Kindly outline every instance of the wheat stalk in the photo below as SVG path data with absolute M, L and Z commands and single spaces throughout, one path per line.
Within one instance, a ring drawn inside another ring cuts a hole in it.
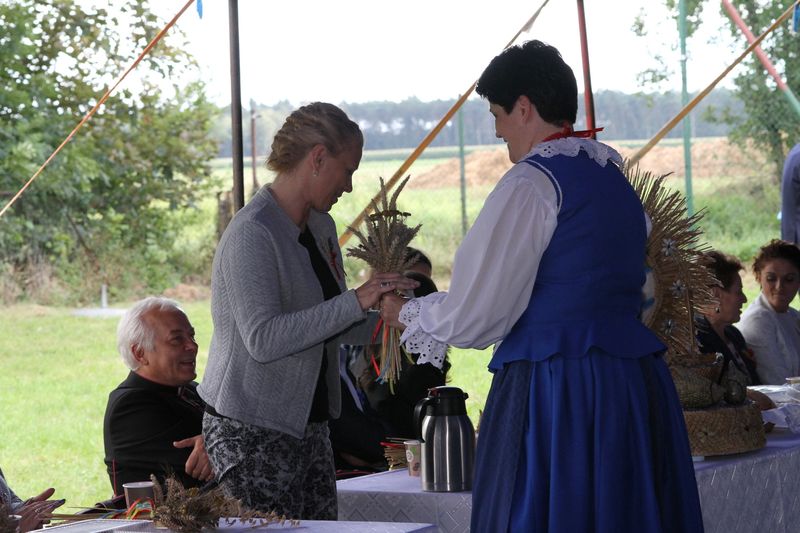
M 405 222 L 411 213 L 398 210 L 397 199 L 411 176 L 409 176 L 402 181 L 393 194 L 389 198 L 384 179 L 380 178 L 380 194 L 371 203 L 373 213 L 366 217 L 363 230 L 351 227 L 347 228 L 358 238 L 359 244 L 347 250 L 347 255 L 365 261 L 376 273 L 403 272 L 417 261 L 417 258 L 406 258 L 407 248 L 422 226 L 409 227 Z M 389 383 L 391 389 L 399 376 L 402 356 L 399 339 L 400 335 L 396 329 L 383 327 L 382 344 L 380 355 L 380 365 L 381 371 L 378 379 Z

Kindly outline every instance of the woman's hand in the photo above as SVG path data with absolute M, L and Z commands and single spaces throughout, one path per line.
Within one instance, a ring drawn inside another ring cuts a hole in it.
M 747 389 L 747 398 L 754 402 L 761 411 L 773 409 L 776 407 L 775 403 L 765 394 L 755 390 Z
M 355 290 L 360 305 L 364 311 L 375 306 L 381 299 L 384 294 L 397 290 L 403 291 L 415 288 L 419 286 L 418 282 L 407 278 L 397 273 L 385 273 L 381 274 L 377 274 L 361 286 Z
M 63 504 L 63 500 L 49 500 L 56 490 L 52 488 L 48 488 L 39 495 L 28 500 L 15 513 L 21 516 L 20 527 L 21 532 L 25 532 L 41 528 L 44 524 L 49 523 L 49 519 L 53 510 Z
M 381 300 L 380 308 L 382 317 L 386 325 L 400 330 L 404 330 L 406 325 L 399 321 L 399 314 L 403 305 L 408 300 L 393 293 L 391 294 L 385 294 Z

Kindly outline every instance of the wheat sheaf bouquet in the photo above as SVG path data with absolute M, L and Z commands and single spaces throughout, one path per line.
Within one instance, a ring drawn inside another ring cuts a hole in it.
M 372 213 L 365 219 L 363 231 L 353 227 L 349 228 L 359 241 L 358 246 L 347 249 L 347 255 L 365 261 L 375 273 L 402 272 L 415 263 L 416 258 L 407 258 L 407 248 L 422 226 L 409 227 L 406 222 L 411 213 L 400 211 L 397 207 L 397 198 L 410 178 L 409 176 L 402 181 L 390 198 L 384 180 L 380 177 L 380 192 L 377 199 L 371 202 Z M 382 324 L 381 328 L 380 373 L 378 380 L 389 383 L 391 391 L 400 374 L 403 352 L 400 346 L 400 331 Z

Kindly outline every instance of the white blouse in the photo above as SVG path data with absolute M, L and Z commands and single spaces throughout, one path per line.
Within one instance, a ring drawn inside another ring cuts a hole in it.
M 761 293 L 745 311 L 738 326 L 747 344 L 753 351 L 757 365 L 756 370 L 763 384 L 783 385 L 786 378 L 800 375 L 800 314 L 797 310 L 790 308 L 784 313 L 776 313 L 762 293 Z
M 495 343 L 495 350 L 528 306 L 541 258 L 555 232 L 561 192 L 556 190 L 557 182 L 541 170 L 523 161 L 514 165 L 500 180 L 487 198 L 479 215 L 456 252 L 449 292 L 439 292 L 408 301 L 401 310 L 399 318 L 406 327 L 401 338 L 409 352 L 420 354 L 418 364 L 430 362 L 441 368 L 447 345 L 482 349 Z M 622 158 L 612 148 L 593 140 L 570 137 L 539 144 L 523 159 L 535 154 L 550 157 L 561 154 L 574 157 L 583 149 L 602 167 L 610 160 L 620 164 Z

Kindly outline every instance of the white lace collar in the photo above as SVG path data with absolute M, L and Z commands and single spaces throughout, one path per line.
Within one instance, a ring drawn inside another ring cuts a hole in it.
M 592 139 L 575 137 L 567 137 L 541 143 L 535 146 L 523 159 L 536 155 L 548 158 L 558 155 L 564 155 L 570 157 L 576 157 L 581 150 L 586 152 L 590 158 L 597 162 L 600 166 L 605 167 L 608 161 L 610 160 L 618 165 L 622 165 L 622 157 L 618 152 L 609 146 Z

